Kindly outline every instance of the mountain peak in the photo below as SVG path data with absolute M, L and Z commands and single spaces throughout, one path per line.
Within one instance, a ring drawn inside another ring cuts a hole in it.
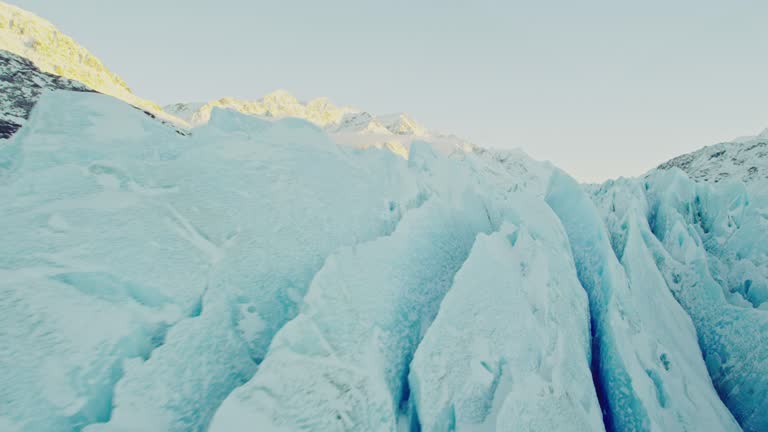
M 300 104 L 299 100 L 289 92 L 283 89 L 278 89 L 270 93 L 269 93 L 262 98 L 262 101 L 266 103 L 269 102 L 278 103 L 283 105 L 292 104 Z
M 213 107 L 227 108 L 246 114 L 272 118 L 293 117 L 305 119 L 332 132 L 350 132 L 381 135 L 396 135 L 422 137 L 430 135 L 428 130 L 407 113 L 402 112 L 381 116 L 376 116 L 368 112 L 353 108 L 335 106 L 328 97 L 319 97 L 303 103 L 287 90 L 278 89 L 254 101 L 246 101 L 231 97 L 227 97 L 202 104 L 174 104 L 164 107 L 169 113 L 177 115 L 194 125 L 198 125 L 208 122 Z
M 428 130 L 407 113 L 400 112 L 379 117 L 384 126 L 393 133 L 399 135 L 407 135 L 424 136 L 428 135 Z

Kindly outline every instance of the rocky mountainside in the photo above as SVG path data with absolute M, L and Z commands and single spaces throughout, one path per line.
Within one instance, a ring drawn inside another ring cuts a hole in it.
M 0 50 L 8 51 L 28 59 L 44 72 L 77 81 L 96 91 L 115 97 L 151 113 L 165 120 L 184 127 L 186 123 L 163 112 L 162 108 L 154 102 L 136 96 L 122 79 L 116 74 L 108 69 L 100 60 L 70 37 L 64 34 L 48 21 L 29 12 L 4 2 L 0 2 Z
M 694 180 L 710 183 L 716 183 L 727 180 L 739 180 L 751 185 L 756 182 L 763 183 L 768 182 L 768 129 L 755 136 L 740 138 L 734 141 L 705 147 L 694 152 L 682 155 L 660 165 L 657 169 L 666 170 L 673 168 L 678 168 L 685 172 Z
M 0 50 L 0 140 L 8 139 L 18 131 L 25 123 L 43 92 L 47 91 L 62 90 L 85 92 L 96 92 L 81 82 L 41 71 L 32 61 L 4 50 Z M 179 134 L 185 135 L 189 133 L 186 129 L 180 128 L 176 122 L 169 121 L 164 115 L 159 117 L 153 112 L 147 111 L 139 107 L 133 106 L 148 116 L 173 129 Z
M 29 60 L 6 51 L 0 50 L 0 139 L 6 139 L 12 136 L 26 122 L 32 109 L 37 102 L 42 92 L 48 90 L 94 91 L 79 82 L 41 71 Z

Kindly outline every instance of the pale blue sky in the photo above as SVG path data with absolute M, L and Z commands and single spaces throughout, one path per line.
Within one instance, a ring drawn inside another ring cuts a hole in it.
M 741 135 L 754 134 L 768 126 L 768 1 L 615 1 L 352 1 L 142 0 L 120 1 L 88 0 L 17 0 L 11 2 L 47 18 L 101 58 L 105 64 L 124 78 L 137 94 L 161 103 L 206 100 L 227 96 L 255 99 L 277 88 L 287 89 L 303 100 L 326 95 L 336 103 L 354 105 L 378 114 L 405 110 L 432 129 L 458 134 L 479 144 L 494 147 L 520 147 L 536 158 L 549 159 L 582 180 L 593 181 L 621 175 L 638 175 L 672 156 Z

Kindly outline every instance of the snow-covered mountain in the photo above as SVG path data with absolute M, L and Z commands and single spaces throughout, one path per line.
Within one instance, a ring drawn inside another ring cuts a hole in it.
M 472 143 L 458 137 L 428 130 L 407 114 L 401 113 L 377 116 L 366 111 L 350 107 L 337 107 L 326 97 L 319 98 L 303 103 L 285 90 L 278 90 L 258 100 L 246 101 L 228 97 L 204 103 L 177 103 L 163 107 L 165 111 L 184 120 L 194 127 L 200 127 L 210 121 L 212 111 L 217 108 L 230 110 L 268 121 L 290 118 L 303 119 L 323 129 L 339 144 L 359 148 L 368 148 L 372 147 L 386 149 L 406 159 L 411 145 L 415 141 L 428 140 L 442 152 L 448 154 L 455 152 L 470 151 L 475 147 Z
M 413 118 L 407 114 L 403 113 L 399 113 L 380 117 L 379 121 L 391 132 L 398 135 L 410 135 L 420 137 L 426 136 L 430 133 Z
M 29 12 L 4 2 L 0 2 L 0 50 L 5 50 L 23 57 L 35 64 L 41 71 L 77 81 L 98 92 L 113 96 L 151 113 L 165 120 L 183 127 L 185 123 L 164 113 L 161 107 L 155 103 L 134 95 L 126 83 L 117 75 L 111 71 L 97 58 L 86 49 L 78 44 L 70 37 L 62 33 L 51 23 Z
M 307 120 L 331 132 L 360 132 L 364 133 L 408 135 L 418 137 L 425 137 L 430 135 L 429 131 L 408 115 L 403 113 L 379 116 L 351 107 L 337 107 L 326 97 L 319 98 L 303 103 L 285 90 L 278 90 L 265 96 L 261 100 L 247 101 L 227 97 L 205 103 L 177 103 L 163 107 L 165 111 L 179 117 L 196 126 L 208 123 L 213 108 L 226 108 L 245 114 L 271 119 L 291 117 Z
M 768 128 L 761 133 L 755 136 L 742 137 L 730 142 L 705 147 L 694 152 L 679 156 L 659 166 L 658 169 L 667 170 L 673 168 L 678 168 L 682 170 L 695 180 L 704 182 L 713 183 L 733 179 L 737 179 L 749 185 L 755 184 L 764 185 L 768 179 Z
M 185 120 L 195 127 L 207 123 L 210 119 L 211 113 L 214 108 L 225 108 L 246 114 L 275 119 L 290 117 L 301 118 L 312 122 L 322 127 L 338 125 L 345 114 L 353 112 L 353 108 L 337 107 L 326 98 L 315 99 L 305 104 L 286 91 L 278 90 L 255 101 L 246 101 L 228 97 L 223 98 L 205 103 L 180 103 L 169 105 L 163 108 L 169 113 L 175 115 Z
M 370 134 L 391 135 L 392 133 L 378 118 L 367 112 L 352 112 L 345 114 L 335 126 L 334 132 L 352 132 Z
M 761 136 L 707 148 L 671 161 L 641 177 L 585 186 L 549 163 L 533 160 L 520 151 L 490 150 L 428 131 L 405 115 L 380 116 L 332 105 L 326 98 L 304 103 L 282 91 L 251 102 L 224 99 L 207 104 L 175 105 L 168 109 L 196 126 L 183 134 L 144 110 L 71 79 L 54 76 L 15 54 L 0 52 L 0 217 L 0 431 L 338 431 L 437 432 L 542 431 L 768 431 L 768 191 Z

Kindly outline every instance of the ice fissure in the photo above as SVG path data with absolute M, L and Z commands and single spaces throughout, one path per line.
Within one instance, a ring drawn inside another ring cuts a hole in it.
M 561 258 L 568 255 L 568 242 L 555 214 L 542 202 L 532 208 L 519 206 L 506 212 L 509 216 L 500 229 L 490 234 L 479 234 L 468 258 L 457 274 L 434 322 L 416 351 L 409 378 L 422 431 L 604 430 L 589 368 L 589 316 L 586 296 L 577 278 L 573 261 Z
M 641 236 L 641 230 L 647 227 L 639 213 L 644 212 L 633 199 L 616 204 L 616 194 L 607 194 L 607 202 L 601 202 L 601 194 L 594 198 L 603 207 L 613 211 L 605 222 L 590 197 L 569 177 L 557 172 L 552 177 L 546 199 L 560 218 L 568 234 L 579 277 L 590 298 L 590 305 L 596 336 L 593 340 L 597 354 L 597 375 L 607 403 L 606 422 L 611 430 L 704 430 L 714 426 L 716 430 L 740 430 L 739 426 L 719 399 L 711 383 L 697 343 L 697 335 L 689 317 L 672 296 Z M 624 198 L 632 197 L 632 190 L 621 191 Z M 617 205 L 626 204 L 622 214 L 617 215 Z M 670 368 L 670 361 L 686 367 Z M 706 412 L 701 411 L 700 406 L 709 406 Z
M 42 94 L 41 103 L 31 117 L 21 145 L 10 188 L 16 190 L 36 189 L 37 196 L 8 191 L 2 216 L 12 229 L 6 233 L 8 241 L 27 249 L 2 257 L 7 305 L 20 303 L 31 309 L 28 314 L 53 325 L 55 316 L 84 323 L 92 337 L 92 350 L 72 338 L 45 344 L 28 334 L 29 345 L 15 349 L 15 355 L 74 361 L 56 368 L 65 373 L 56 391 L 81 403 L 61 407 L 44 390 L 29 394 L 30 400 L 51 401 L 50 413 L 23 427 L 67 430 L 110 419 L 109 423 L 93 425 L 87 430 L 117 430 L 139 426 L 144 430 L 203 430 L 218 404 L 234 388 L 251 378 L 274 332 L 295 313 L 312 276 L 334 249 L 391 232 L 405 213 L 423 204 L 428 193 L 411 180 L 403 160 L 387 153 L 351 155 L 339 150 L 312 126 L 287 120 L 270 126 L 275 135 L 264 141 L 252 140 L 233 130 L 233 139 L 222 139 L 230 113 L 218 113 L 208 128 L 186 138 L 162 129 L 140 113 L 99 94 L 84 101 L 72 93 Z M 84 314 L 69 305 L 52 306 L 26 292 L 24 283 L 41 293 L 43 286 L 62 293 L 61 284 L 76 291 L 67 298 L 87 309 L 104 310 L 104 316 Z M 169 329 L 163 343 L 149 354 L 132 348 L 145 333 L 147 342 L 158 339 L 148 331 L 161 325 Z M 50 154 L 50 138 L 64 129 L 79 134 L 78 145 Z M 116 380 L 110 412 L 91 414 L 78 407 L 111 394 Z M 209 162 L 218 159 L 230 168 L 242 187 L 216 187 L 227 174 Z M 289 161 L 302 176 L 287 183 L 270 181 L 289 172 L 286 163 L 265 163 L 268 159 Z M 100 376 L 92 390 L 86 390 L 69 369 Z M 306 195 L 303 211 L 280 202 L 296 193 Z M 310 165 L 323 159 L 335 167 L 337 180 L 327 177 L 325 169 L 315 169 Z M 12 392 L 25 393 L 19 386 L 33 377 L 22 376 L 10 383 Z M 71 337 L 66 326 L 46 330 L 59 337 Z M 294 142 L 317 142 L 314 156 Z M 336 209 L 346 207 L 349 219 L 332 218 Z M 53 266 L 49 272 L 35 264 L 37 255 Z M 113 363 L 123 372 L 119 382 L 111 371 Z M 44 344 L 50 352 L 34 352 L 37 343 Z M 47 112 L 60 110 L 69 115 L 49 117 Z M 293 244 L 274 240 L 283 236 L 293 237 Z M 15 313 L 25 312 L 23 307 L 3 306 Z M 82 317 L 112 323 L 102 327 Z M 385 178 L 369 178 L 371 172 L 383 172 Z M 6 314 L 7 326 L 20 317 Z M 229 142 L 222 146 L 208 146 L 209 141 Z M 13 411 L 25 418 L 23 406 Z M 256 193 L 249 199 L 246 192 L 256 187 Z M 124 133 L 110 136 L 115 126 Z M 141 146 L 142 137 L 155 137 Z M 109 310 L 120 307 L 122 315 Z M 85 356 L 81 361 L 72 352 Z
M 396 431 L 408 363 L 421 338 L 422 329 L 428 326 L 452 280 L 466 258 L 477 233 L 492 231 L 481 199 L 468 191 L 450 199 L 430 199 L 421 207 L 408 213 L 391 235 L 345 249 L 330 257 L 313 279 L 300 314 L 278 332 L 264 361 L 252 379 L 230 395 L 216 414 L 210 430 L 231 430 L 244 423 L 258 425 L 267 430 L 321 430 L 336 431 L 353 430 Z
M 128 105 L 100 93 L 56 90 L 35 93 L 36 103 L 17 131 L 0 145 L 0 226 L 4 226 L 0 263 L 0 370 L 15 371 L 0 376 L 0 430 L 172 431 L 524 431 L 555 430 L 661 431 L 676 430 L 761 431 L 768 428 L 768 245 L 768 199 L 760 183 L 697 183 L 675 168 L 594 186 L 582 185 L 549 164 L 533 161 L 521 152 L 435 146 L 427 136 L 410 141 L 406 158 L 384 149 L 338 146 L 323 129 L 295 117 L 271 121 L 214 107 L 207 122 L 185 136 Z

